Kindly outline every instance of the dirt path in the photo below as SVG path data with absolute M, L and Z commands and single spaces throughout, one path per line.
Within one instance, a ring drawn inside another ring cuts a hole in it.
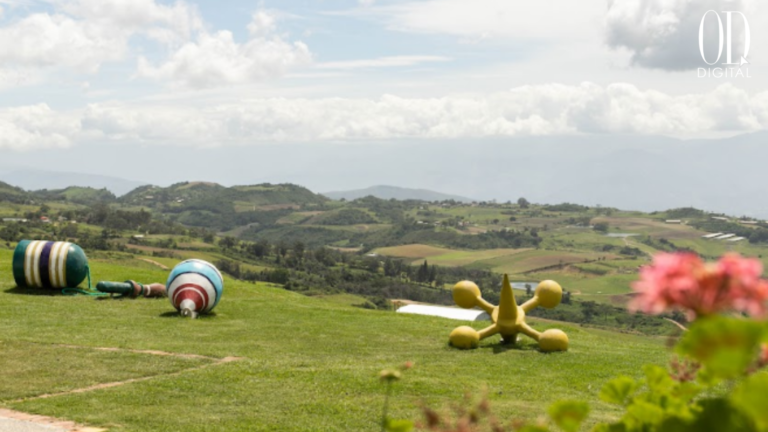
M 627 247 L 632 247 L 636 248 L 640 250 L 650 257 L 652 258 L 653 256 L 654 255 L 646 251 L 644 251 L 636 245 L 632 243 L 629 242 L 627 237 L 622 237 L 622 239 Z
M 60 431 L 73 432 L 103 432 L 107 429 L 96 428 L 80 425 L 74 422 L 45 416 L 35 415 L 7 409 L 0 409 L 0 420 L 5 420 L 0 423 L 0 432 L 13 431 L 37 431 L 56 432 Z
M 669 318 L 664 317 L 663 319 L 673 324 L 683 331 L 683 332 L 687 332 L 688 330 L 685 326 L 676 321 Z
M 37 425 L 41 431 L 50 431 L 55 432 L 59 431 L 74 432 L 102 432 L 107 430 L 105 429 L 84 426 L 71 421 L 32 414 L 28 414 L 23 412 L 0 408 L 0 419 L 8 419 L 0 427 L 0 432 L 16 430 L 25 431 L 38 431 Z
M 156 261 L 146 258 L 137 258 L 140 260 L 149 263 L 158 267 L 164 270 L 169 270 L 170 268 Z
M 194 354 L 175 353 L 156 350 L 139 350 L 108 347 L 95 347 L 94 350 L 116 352 L 118 351 L 161 356 L 168 356 L 189 359 L 205 359 L 215 361 L 219 360 L 218 358 Z M 82 346 L 68 345 L 59 345 L 63 347 L 82 348 Z

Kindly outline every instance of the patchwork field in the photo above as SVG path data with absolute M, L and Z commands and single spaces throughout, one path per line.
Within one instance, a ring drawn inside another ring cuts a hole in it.
M 473 251 L 461 250 L 456 250 L 426 245 L 416 244 L 408 245 L 376 249 L 374 252 L 380 255 L 411 259 L 415 259 L 414 264 L 419 263 L 427 257 L 430 264 L 445 266 L 465 266 L 479 261 L 502 257 L 519 254 L 527 251 L 531 249 L 493 249 Z
M 653 219 L 646 217 L 598 217 L 593 219 L 594 223 L 604 222 L 609 224 L 613 229 L 635 233 L 648 234 L 666 238 L 670 240 L 679 239 L 697 239 L 707 233 L 697 230 L 691 226 L 680 224 L 669 224 L 664 221 Z
M 489 269 L 495 272 L 513 274 L 522 274 L 554 266 L 581 263 L 604 258 L 607 260 L 615 259 L 619 257 L 609 253 L 556 251 L 544 250 L 529 250 L 517 254 L 509 255 L 478 261 L 471 265 L 474 267 Z
M 179 317 L 166 300 L 117 300 L 62 296 L 53 292 L 15 288 L 10 273 L 12 251 L 0 248 L 0 296 L 5 304 L 0 319 L 0 359 L 5 377 L 0 383 L 0 406 L 122 431 L 197 431 L 220 430 L 281 431 L 352 431 L 377 429 L 384 389 L 377 377 L 379 370 L 414 360 L 415 366 L 395 388 L 390 410 L 395 418 L 418 419 L 420 402 L 440 408 L 460 401 L 467 390 L 477 394 L 485 389 L 496 414 L 503 419 L 540 417 L 551 402 L 560 399 L 588 399 L 592 407 L 591 423 L 613 417 L 618 411 L 596 399 L 602 383 L 618 374 L 638 377 L 642 363 L 664 364 L 667 354 L 663 340 L 582 328 L 576 325 L 531 320 L 536 329 L 561 328 L 570 336 L 571 348 L 567 353 L 541 354 L 528 339 L 516 347 L 500 346 L 497 337 L 484 341 L 476 351 L 457 351 L 445 345 L 449 332 L 462 323 L 435 318 L 366 310 L 348 306 L 349 298 L 313 299 L 264 284 L 252 284 L 226 279 L 223 299 L 213 314 L 193 321 Z M 132 260 L 91 259 L 94 280 L 165 280 L 168 271 Z
M 374 250 L 374 253 L 386 256 L 390 256 L 403 258 L 418 259 L 428 258 L 456 252 L 451 249 L 428 245 L 418 244 L 406 245 L 381 248 Z

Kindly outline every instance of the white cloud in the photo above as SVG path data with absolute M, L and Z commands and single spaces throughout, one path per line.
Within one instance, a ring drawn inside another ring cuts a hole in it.
M 535 7 L 528 7 L 517 2 L 506 0 L 428 0 L 424 1 L 409 1 L 392 5 L 371 6 L 373 2 L 365 8 L 343 14 L 378 17 L 384 20 L 390 29 L 408 32 L 453 35 L 472 40 L 484 39 L 515 38 L 528 38 L 568 40 L 574 38 L 592 37 L 595 29 L 599 26 L 599 14 L 604 12 L 604 0 L 538 0 Z
M 64 10 L 87 21 L 99 21 L 114 26 L 133 30 L 142 29 L 150 25 L 159 25 L 175 31 L 181 37 L 190 38 L 193 32 L 203 28 L 203 22 L 196 8 L 182 1 L 177 1 L 172 5 L 168 6 L 156 3 L 155 0 L 79 0 L 65 6 Z
M 751 95 L 733 85 L 725 84 L 707 93 L 673 96 L 620 83 L 605 86 L 586 83 L 575 86 L 556 84 L 520 87 L 500 93 L 432 98 L 405 98 L 386 94 L 378 98 L 258 99 L 201 106 L 155 102 L 133 105 L 116 102 L 92 104 L 82 110 L 56 112 L 44 104 L 0 109 L 0 149 L 21 150 L 68 146 L 87 141 L 97 142 L 116 141 L 151 144 L 201 147 L 282 142 L 355 141 L 406 139 L 475 139 L 540 135 L 617 134 L 660 135 L 685 137 L 744 133 L 768 128 L 768 91 Z
M 676 70 L 692 69 L 706 66 L 701 57 L 699 45 L 699 29 L 704 14 L 708 11 L 742 11 L 750 19 L 752 0 L 609 0 L 607 17 L 607 43 L 614 48 L 627 48 L 632 55 L 632 62 L 636 65 L 649 68 Z M 719 39 L 718 25 L 715 16 L 711 13 L 710 20 L 705 26 L 705 53 L 712 62 L 716 58 Z M 737 16 L 733 23 L 733 59 L 738 61 L 743 53 L 743 44 L 739 42 L 743 39 L 744 28 Z
M 37 84 L 42 81 L 42 77 L 40 75 L 35 69 L 25 68 L 4 68 L 0 67 L 0 90 L 14 88 L 18 88 L 24 86 L 29 86 Z
M 374 99 L 325 98 L 321 99 L 290 99 L 278 98 L 244 101 L 234 104 L 221 104 L 202 109 L 187 107 L 153 105 L 140 108 L 131 108 L 118 104 L 96 104 L 89 107 L 82 120 L 84 130 L 100 138 L 197 146 L 326 140 L 341 141 L 403 139 L 443 139 L 585 134 L 593 133 L 660 134 L 682 137 L 723 132 L 738 133 L 768 128 L 768 91 L 751 96 L 728 83 L 708 93 L 673 96 L 654 91 L 643 91 L 629 84 L 598 85 L 586 83 L 576 87 L 556 84 L 520 87 L 507 92 L 484 95 L 435 98 L 405 98 L 389 95 Z
M 299 41 L 289 42 L 277 33 L 277 20 L 273 14 L 256 10 L 248 27 L 250 39 L 243 43 L 235 42 L 231 31 L 208 32 L 196 7 L 180 0 L 168 5 L 152 0 L 78 0 L 71 2 L 49 0 L 55 12 L 48 13 L 33 13 L 0 28 L 0 65 L 24 68 L 71 68 L 83 73 L 96 73 L 104 63 L 124 60 L 131 51 L 130 40 L 134 35 L 143 35 L 168 46 L 171 51 L 170 57 L 156 66 L 143 57 L 138 58 L 138 76 L 172 82 L 174 86 L 202 88 L 263 81 L 282 76 L 290 69 L 311 62 L 311 55 L 306 45 Z
M 182 1 L 177 1 L 172 5 L 168 6 L 158 3 L 154 0 L 80 0 L 64 5 L 63 10 L 85 22 L 97 23 L 101 26 L 126 30 L 132 32 L 145 31 L 151 34 L 158 30 L 168 31 L 179 40 L 185 40 L 191 38 L 194 32 L 203 29 L 203 22 L 196 8 Z
M 276 28 L 273 17 L 265 12 L 256 12 L 248 28 L 252 37 L 244 43 L 240 44 L 235 41 L 230 31 L 219 31 L 215 33 L 200 32 L 196 41 L 184 44 L 164 63 L 156 67 L 152 65 L 144 58 L 139 59 L 138 76 L 154 79 L 171 81 L 174 86 L 193 88 L 207 88 L 264 81 L 283 76 L 291 69 L 309 64 L 312 58 L 308 47 L 300 41 L 288 42 L 274 32 Z
M 423 63 L 445 62 L 452 60 L 450 57 L 438 56 L 430 56 L 424 55 L 420 56 L 413 55 L 409 56 L 391 56 L 368 59 L 364 59 L 344 61 L 339 61 L 319 63 L 315 67 L 318 69 L 353 69 L 398 67 L 411 66 Z
M 276 32 L 276 20 L 274 16 L 264 11 L 255 11 L 250 22 L 247 26 L 249 33 L 252 37 L 266 37 L 270 34 Z
M 101 64 L 107 61 L 119 60 L 125 53 L 127 35 L 122 31 L 107 28 L 91 23 L 77 21 L 67 16 L 56 14 L 33 14 L 7 27 L 0 28 L 0 61 L 6 64 L 25 66 L 67 66 L 86 72 L 95 72 Z
M 67 115 L 53 111 L 45 104 L 0 109 L 0 150 L 8 149 L 18 151 L 23 151 L 44 148 L 59 148 L 72 146 L 73 138 L 79 133 L 80 127 L 79 120 L 71 115 Z
M 192 36 L 192 32 L 202 29 L 202 21 L 195 9 L 180 1 L 171 6 L 159 5 L 153 0 L 81 0 L 69 3 L 53 2 L 54 7 L 61 6 L 52 13 L 34 13 L 0 28 L 0 62 L 23 67 L 50 67 L 63 66 L 90 73 L 96 72 L 103 63 L 123 60 L 129 50 L 128 42 L 132 35 L 141 33 L 164 42 L 178 44 Z

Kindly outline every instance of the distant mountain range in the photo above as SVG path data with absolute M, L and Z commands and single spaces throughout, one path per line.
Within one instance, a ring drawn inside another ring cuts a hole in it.
M 22 169 L 0 166 L 0 180 L 29 191 L 46 189 L 51 190 L 57 190 L 73 186 L 97 189 L 107 189 L 118 197 L 148 183 L 101 175 L 67 172 L 60 172 L 32 169 Z
M 383 199 L 437 201 L 450 200 L 467 203 L 473 201 L 472 199 L 465 197 L 437 192 L 425 189 L 414 189 L 382 185 L 378 185 L 362 189 L 321 193 L 325 196 L 334 200 L 339 200 L 341 199 L 352 200 L 368 196 L 372 196 Z
M 371 185 L 404 185 L 422 189 L 443 191 L 478 200 L 516 201 L 521 196 L 534 203 L 573 203 L 649 211 L 691 206 L 705 210 L 768 219 L 768 202 L 764 198 L 768 189 L 768 131 L 727 138 L 682 140 L 668 137 L 611 134 L 607 135 L 553 136 L 474 140 L 436 140 L 354 143 L 301 143 L 205 148 L 183 148 L 172 146 L 111 145 L 83 144 L 66 149 L 50 149 L 20 153 L 3 151 L 1 165 L 16 167 L 18 172 L 10 175 L 0 167 L 0 180 L 29 189 L 48 188 L 60 189 L 72 185 L 86 185 L 98 188 L 105 187 L 120 196 L 141 183 L 121 181 L 108 183 L 112 175 L 126 175 L 153 184 L 168 185 L 193 178 L 227 185 L 269 183 L 289 183 L 320 191 L 348 191 Z M 32 166 L 40 170 L 77 169 L 102 175 L 75 179 L 22 170 L 20 166 Z

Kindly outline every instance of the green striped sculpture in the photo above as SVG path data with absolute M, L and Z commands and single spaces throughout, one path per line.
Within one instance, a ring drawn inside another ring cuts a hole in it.
M 23 240 L 18 243 L 13 256 L 13 272 L 16 283 L 19 287 L 46 288 L 73 288 L 79 285 L 86 277 L 89 271 L 87 258 L 83 250 L 75 244 L 66 242 L 38 241 Z

